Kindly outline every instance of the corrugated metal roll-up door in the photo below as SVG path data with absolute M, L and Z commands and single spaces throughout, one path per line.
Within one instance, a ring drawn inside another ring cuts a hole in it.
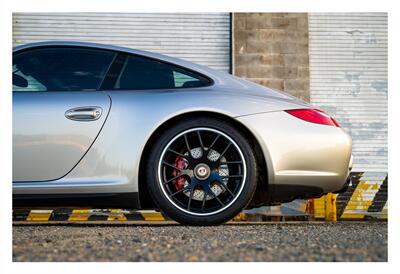
M 387 31 L 387 14 L 375 13 L 346 13 L 324 14 L 310 14 L 309 18 L 310 32 L 310 93 L 312 103 L 325 109 L 337 118 L 342 126 L 351 134 L 354 144 L 353 150 L 355 157 L 354 171 L 370 171 L 387 172 Z
M 64 40 L 85 41 L 112 44 L 156 52 L 184 59 L 228 72 L 230 68 L 230 13 L 108 13 L 13 13 L 13 42 L 14 46 L 31 42 L 50 40 Z
M 388 150 L 387 141 L 387 102 L 388 96 L 387 67 L 387 13 L 310 13 L 309 18 L 309 29 L 310 91 L 311 103 L 325 110 L 335 117 L 346 131 L 351 134 L 353 141 L 354 166 L 353 171 L 358 172 L 363 172 L 358 187 L 359 191 L 352 194 L 357 202 L 347 205 L 345 213 L 366 213 L 371 204 L 376 202 L 373 198 L 380 189 L 387 175 L 387 154 Z

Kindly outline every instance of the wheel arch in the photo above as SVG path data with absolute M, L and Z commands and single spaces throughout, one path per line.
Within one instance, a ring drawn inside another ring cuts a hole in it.
M 199 117 L 207 117 L 219 119 L 228 123 L 240 131 L 248 141 L 253 150 L 257 162 L 258 170 L 258 183 L 254 200 L 258 193 L 264 192 L 268 186 L 268 171 L 266 159 L 265 159 L 262 148 L 255 136 L 243 123 L 225 114 L 209 111 L 194 111 L 180 114 L 170 118 L 157 127 L 152 133 L 147 141 L 141 154 L 139 165 L 138 183 L 139 195 L 139 199 L 141 208 L 156 208 L 155 204 L 151 197 L 147 187 L 146 176 L 146 163 L 149 152 L 157 137 L 164 129 L 180 121 L 187 119 Z

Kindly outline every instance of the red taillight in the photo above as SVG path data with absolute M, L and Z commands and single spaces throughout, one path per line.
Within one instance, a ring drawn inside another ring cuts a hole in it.
M 341 126 L 338 123 L 335 119 L 324 112 L 320 110 L 314 109 L 294 109 L 292 110 L 286 110 L 286 112 L 302 120 L 314 123 L 328 125 L 339 127 Z

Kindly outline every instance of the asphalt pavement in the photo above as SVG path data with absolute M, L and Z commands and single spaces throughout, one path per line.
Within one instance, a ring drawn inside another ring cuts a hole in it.
M 308 223 L 268 223 L 253 225 L 242 224 L 238 225 L 224 225 L 212 227 L 192 227 L 176 225 L 124 225 L 120 226 L 110 225 L 61 225 L 13 226 L 13 261 L 19 262 L 32 261 L 180 261 L 327 261 L 387 261 L 388 252 L 387 247 L 387 222 L 366 222 Z

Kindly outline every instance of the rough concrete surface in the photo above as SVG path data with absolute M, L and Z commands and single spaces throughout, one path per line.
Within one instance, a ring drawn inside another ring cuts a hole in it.
M 192 227 L 172 225 L 144 226 L 13 226 L 13 260 L 17 262 L 26 261 L 387 261 L 387 222 L 366 222 L 362 223 L 340 222 L 335 224 L 328 223 L 322 224 L 303 223 L 291 224 L 280 223 L 276 224 L 250 225 L 225 225 L 213 227 Z

